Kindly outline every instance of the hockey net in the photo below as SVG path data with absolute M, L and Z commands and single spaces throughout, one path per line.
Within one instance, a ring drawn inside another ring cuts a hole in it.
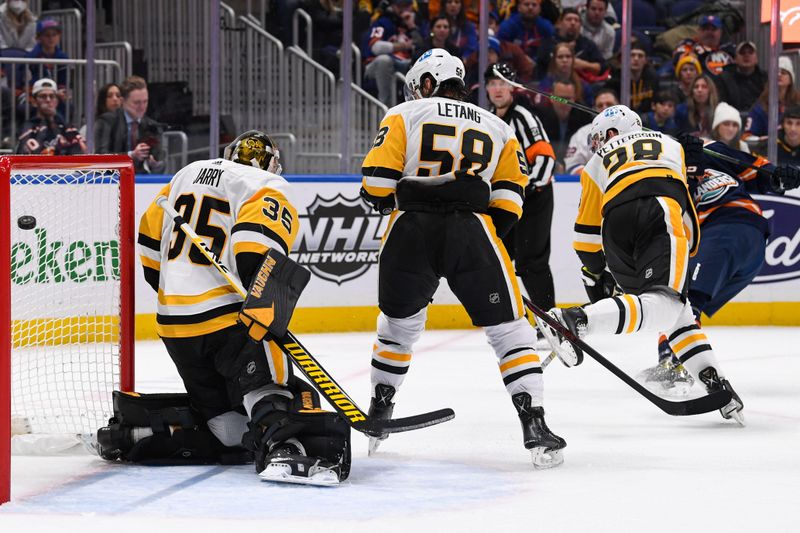
M 0 472 L 0 477 L 8 473 L 8 449 L 24 453 L 55 451 L 58 436 L 93 435 L 112 415 L 111 392 L 116 389 L 133 390 L 133 257 L 134 175 L 130 160 L 123 156 L 76 156 L 70 157 L 0 156 L 0 205 L 2 233 L 0 240 L 0 282 L 5 284 L 0 312 L 0 381 Z

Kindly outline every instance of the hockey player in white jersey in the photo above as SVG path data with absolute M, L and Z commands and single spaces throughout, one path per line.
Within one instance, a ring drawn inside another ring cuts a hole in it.
M 687 370 L 704 384 L 709 392 L 725 389 L 732 393 L 733 400 L 720 410 L 723 417 L 743 424 L 742 403 L 722 371 L 706 336 L 695 320 L 687 294 L 688 257 L 696 251 L 700 236 L 698 219 L 688 191 L 683 147 L 672 138 L 659 132 L 642 131 L 640 117 L 626 106 L 618 105 L 606 109 L 595 117 L 590 134 L 594 154 L 581 173 L 581 200 L 575 227 L 574 247 L 583 264 L 582 274 L 591 305 L 550 311 L 579 337 L 596 333 L 625 334 L 641 331 L 665 332 L 672 350 Z M 567 364 L 579 364 L 583 356 L 576 351 L 575 358 Z M 624 293 L 616 296 L 617 283 Z
M 531 450 L 534 467 L 550 467 L 562 464 L 565 441 L 550 431 L 544 421 L 541 360 L 535 349 L 537 335 L 524 316 L 524 308 L 513 267 L 501 239 L 521 215 L 528 166 L 512 128 L 488 111 L 464 102 L 464 67 L 461 60 L 438 48 L 424 53 L 406 76 L 407 101 L 387 111 L 377 136 L 362 165 L 362 196 L 380 212 L 392 215 L 381 248 L 379 268 L 379 314 L 376 339 L 372 354 L 372 398 L 369 415 L 386 420 L 391 417 L 395 396 L 409 368 L 415 343 L 424 329 L 427 308 L 443 276 L 476 325 L 483 327 L 489 343 L 497 355 L 501 377 L 521 419 L 525 447 Z M 379 439 L 372 438 L 371 451 L 376 450 Z
M 145 278 L 158 295 L 157 330 L 182 378 L 193 407 L 198 410 L 214 435 L 227 447 L 244 445 L 255 452 L 256 468 L 263 479 L 303 483 L 334 484 L 346 477 L 349 466 L 349 429 L 341 435 L 321 435 L 326 442 L 338 441 L 342 448 L 327 454 L 328 448 L 315 452 L 320 430 L 297 414 L 319 406 L 313 402 L 316 392 L 292 374 L 291 364 L 275 343 L 253 342 L 238 317 L 244 301 L 154 201 L 141 218 L 139 241 Z M 299 218 L 290 198 L 288 181 L 281 177 L 277 149 L 267 134 L 253 130 L 241 134 L 227 149 L 223 158 L 193 162 L 179 171 L 157 196 L 164 196 L 239 280 L 247 288 L 270 249 L 287 256 L 298 231 Z

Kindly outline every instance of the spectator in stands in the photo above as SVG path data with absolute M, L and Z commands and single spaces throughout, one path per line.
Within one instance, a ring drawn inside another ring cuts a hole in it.
M 714 111 L 718 103 L 718 97 L 715 86 L 710 76 L 703 74 L 696 79 L 692 87 L 692 96 L 685 102 L 677 106 L 676 113 L 676 122 L 680 131 L 700 137 L 710 137 L 712 128 Z
M 387 106 L 393 102 L 393 95 L 396 91 L 395 72 L 405 73 L 409 69 L 415 48 L 423 46 L 423 38 L 416 24 L 416 14 L 411 0 L 391 0 L 391 3 L 380 17 L 371 25 L 364 53 L 366 66 L 364 74 L 367 79 L 373 79 L 377 85 L 378 99 Z
M 746 111 L 751 108 L 766 85 L 767 75 L 758 65 L 758 59 L 756 45 L 751 41 L 746 41 L 739 44 L 736 48 L 736 54 L 734 58 L 734 64 L 726 65 L 721 74 L 716 80 L 720 100 L 728 103 L 739 111 Z
M 730 42 L 722 43 L 722 21 L 716 15 L 708 14 L 700 17 L 698 24 L 698 32 L 695 39 L 687 39 L 680 42 L 673 53 L 673 62 L 677 63 L 680 57 L 689 54 L 695 55 L 701 63 L 704 73 L 714 76 L 720 75 L 724 66 L 733 63 L 734 47 Z
M 791 164 L 795 166 L 800 166 L 800 105 L 794 105 L 787 108 L 783 115 L 781 123 L 781 130 L 778 135 L 778 164 Z
M 633 43 L 631 47 L 630 66 L 631 77 L 630 94 L 630 108 L 641 114 L 648 112 L 651 108 L 651 100 L 659 90 L 659 80 L 657 74 L 650 64 L 645 47 L 639 43 Z M 612 88 L 619 93 L 621 89 L 621 69 L 615 69 L 605 85 Z
M 576 89 L 575 101 L 582 104 L 591 106 L 594 98 L 591 86 L 580 78 L 575 70 L 575 58 L 570 44 L 565 42 L 556 43 L 553 53 L 553 57 L 550 63 L 547 74 L 539 83 L 539 89 L 546 92 L 551 92 L 553 85 L 556 80 L 574 80 Z M 535 104 L 541 103 L 543 96 L 536 95 Z
M 0 48 L 16 48 L 28 51 L 34 47 L 35 43 L 37 17 L 29 10 L 27 0 L 8 0 L 0 6 Z
M 37 59 L 69 59 L 68 55 L 61 49 L 60 45 L 62 34 L 62 26 L 58 20 L 50 18 L 46 18 L 38 21 L 36 25 L 36 38 L 37 44 L 26 54 L 26 58 Z M 21 86 L 32 86 L 39 78 L 44 77 L 55 80 L 59 87 L 59 98 L 64 103 L 67 98 L 66 88 L 67 84 L 67 69 L 65 65 L 42 64 L 42 65 L 29 65 L 29 78 L 26 83 L 24 65 L 20 65 L 17 82 Z
M 742 137 L 748 143 L 755 144 L 766 141 L 768 136 L 768 117 L 767 113 L 768 107 L 769 87 L 765 86 L 759 98 L 749 112 L 745 126 L 745 131 Z M 785 56 L 780 56 L 779 61 L 778 94 L 780 121 L 786 108 L 800 104 L 800 93 L 794 85 L 795 71 L 791 60 Z
M 15 153 L 20 154 L 55 155 L 73 155 L 87 153 L 86 143 L 76 128 L 66 123 L 63 117 L 57 111 L 58 98 L 56 81 L 46 78 L 40 78 L 34 85 L 31 92 L 36 113 L 25 124 L 19 137 Z
M 446 16 L 450 23 L 450 42 L 461 50 L 460 58 L 465 59 L 478 50 L 478 39 L 475 25 L 467 19 L 463 3 L 463 0 L 445 0 L 444 5 L 440 14 Z
M 702 68 L 699 61 L 695 56 L 690 54 L 680 58 L 675 66 L 675 76 L 678 86 L 678 103 L 683 103 L 691 96 L 691 92 L 695 79 L 702 73 Z
M 564 172 L 564 159 L 569 141 L 576 131 L 582 126 L 590 122 L 593 117 L 584 111 L 579 110 L 569 105 L 553 101 L 549 105 L 544 103 L 536 107 L 536 112 L 544 126 L 555 152 L 557 164 L 555 173 Z M 557 80 L 554 84 L 552 94 L 570 101 L 574 101 L 577 90 L 575 80 Z
M 465 85 L 468 91 L 468 96 L 467 101 L 476 105 L 479 103 L 480 93 L 484 89 L 479 69 L 479 61 L 478 52 L 476 51 L 464 62 L 466 71 L 465 78 Z M 487 64 L 490 66 L 500 62 L 499 59 L 501 51 L 500 41 L 494 36 L 488 37 Z
M 609 7 L 609 0 L 587 0 L 583 18 L 581 34 L 594 42 L 597 46 L 604 60 L 608 60 L 612 58 L 615 38 L 615 33 L 613 28 L 605 19 L 605 15 Z
M 676 135 L 679 131 L 675 118 L 676 104 L 676 98 L 674 92 L 667 90 L 660 90 L 653 98 L 651 104 L 651 111 L 641 115 L 643 127 L 670 135 Z
M 448 17 L 444 15 L 440 15 L 431 20 L 429 37 L 425 38 L 422 45 L 416 49 L 412 57 L 412 64 L 426 51 L 435 48 L 441 48 L 446 50 L 452 55 L 456 57 L 462 57 L 461 49 L 450 41 L 451 27 Z
M 149 100 L 147 85 L 143 77 L 131 76 L 120 85 L 122 100 L 122 106 L 115 111 L 110 111 L 98 117 L 95 126 L 95 147 L 98 154 L 115 153 L 125 153 L 134 160 L 134 166 L 137 173 L 162 173 L 166 165 L 164 161 L 165 154 L 160 142 L 160 136 L 163 126 L 145 115 Z
M 749 153 L 749 148 L 747 144 L 741 140 L 741 129 L 742 123 L 739 111 L 732 106 L 725 102 L 720 102 L 715 109 L 711 135 L 711 139 L 722 142 L 732 148 Z
M 556 34 L 544 41 L 538 51 L 536 62 L 539 76 L 543 77 L 547 71 L 556 44 L 560 42 L 566 42 L 571 44 L 575 58 L 575 70 L 583 79 L 590 83 L 605 80 L 603 73 L 606 67 L 605 62 L 599 50 L 593 41 L 581 35 L 581 19 L 576 9 L 572 8 L 565 8 L 562 12 L 556 25 Z
M 565 172 L 569 174 L 580 174 L 586 164 L 593 154 L 591 150 L 591 144 L 589 138 L 591 126 L 591 121 L 585 125 L 581 127 L 571 136 L 564 159 Z M 614 90 L 610 88 L 601 88 L 598 91 L 594 101 L 594 108 L 598 113 L 609 107 L 619 104 L 618 98 Z
M 488 53 L 488 66 L 497 63 L 504 63 L 511 66 L 517 74 L 516 81 L 520 83 L 528 83 L 534 79 L 534 61 L 526 55 L 518 45 L 507 41 L 501 41 L 490 35 L 488 39 L 489 46 Z M 467 71 L 465 82 L 470 91 L 468 101 L 477 104 L 479 93 L 483 88 L 479 75 L 479 55 L 477 51 L 465 60 L 465 67 Z
M 518 0 L 517 5 L 517 12 L 501 23 L 497 35 L 501 41 L 507 41 L 517 45 L 535 62 L 538 51 L 544 40 L 553 36 L 555 31 L 553 25 L 547 20 L 541 16 L 541 0 Z
M 122 101 L 121 91 L 119 85 L 115 83 L 109 83 L 100 88 L 98 95 L 96 104 L 95 117 L 99 117 L 105 113 L 115 111 L 121 107 Z M 85 139 L 86 135 L 86 125 L 83 125 L 80 130 L 80 133 Z

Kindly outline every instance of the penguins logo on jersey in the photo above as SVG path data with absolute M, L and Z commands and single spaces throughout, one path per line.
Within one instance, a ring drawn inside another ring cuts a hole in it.
M 371 265 L 377 264 L 381 238 L 389 218 L 379 216 L 358 196 L 351 199 L 338 194 L 329 200 L 318 195 L 306 209 L 307 215 L 300 214 L 301 221 L 300 228 L 292 253 L 294 260 L 310 269 L 312 273 L 320 278 L 340 284 L 358 278 L 366 272 Z

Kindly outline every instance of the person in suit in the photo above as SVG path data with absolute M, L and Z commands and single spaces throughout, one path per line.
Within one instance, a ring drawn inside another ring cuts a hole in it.
M 95 148 L 98 154 L 108 154 L 126 153 L 133 160 L 136 173 L 162 173 L 165 169 L 165 152 L 160 143 L 160 136 L 163 125 L 145 115 L 148 104 L 148 91 L 146 81 L 138 76 L 130 76 L 120 86 L 123 106 L 115 111 L 107 112 L 98 117 L 95 129 Z

